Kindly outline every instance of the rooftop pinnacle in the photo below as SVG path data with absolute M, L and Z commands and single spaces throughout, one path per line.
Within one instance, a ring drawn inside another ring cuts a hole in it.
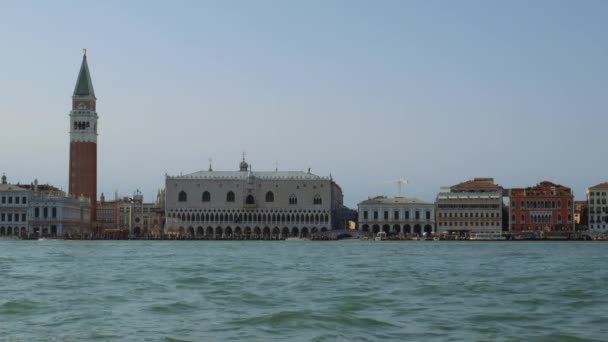
M 76 85 L 74 91 L 73 96 L 91 96 L 95 97 L 95 95 L 89 70 L 87 60 L 86 49 L 83 49 L 83 58 Z

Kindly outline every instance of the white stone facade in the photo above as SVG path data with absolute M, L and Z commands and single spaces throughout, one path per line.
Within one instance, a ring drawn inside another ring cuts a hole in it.
M 40 236 L 62 237 L 65 236 L 81 236 L 90 221 L 90 201 L 82 197 L 78 198 L 72 196 L 68 196 L 65 192 L 59 190 L 41 191 L 32 191 L 32 198 L 29 210 L 29 214 L 31 222 L 31 232 Z
M 73 236 L 79 236 L 83 228 L 87 226 L 90 221 L 90 204 L 88 199 L 69 196 L 64 192 L 49 185 L 39 185 L 35 182 L 29 185 L 8 184 L 4 175 L 0 187 L 0 236 L 10 236 L 29 237 L 33 234 L 39 236 L 62 237 L 66 234 Z
M 308 172 L 286 171 L 254 172 L 248 169 L 248 165 L 243 160 L 239 171 L 202 171 L 183 176 L 167 176 L 165 186 L 165 212 L 166 216 L 165 233 L 189 236 L 195 238 L 226 238 L 242 236 L 256 238 L 284 238 L 290 236 L 308 236 L 315 233 L 330 230 L 338 224 L 335 213 L 344 206 L 341 188 L 329 177 L 321 177 Z
M 418 199 L 398 197 L 390 198 L 379 196 L 364 201 L 358 204 L 358 229 L 363 232 L 375 233 L 383 231 L 390 235 L 421 235 L 425 233 L 429 234 L 435 232 L 435 207 L 434 203 L 426 202 Z
M 608 234 L 608 183 L 602 183 L 588 189 L 587 193 L 589 216 L 589 229 L 593 232 L 597 233 Z
M 70 119 L 70 142 L 88 142 L 97 143 L 97 135 L 98 115 L 95 110 L 88 105 L 84 100 L 83 102 L 79 103 L 77 109 L 71 111 L 69 115 Z
M 9 184 L 6 181 L 6 176 L 3 176 L 0 186 L 0 236 L 26 236 L 29 232 L 29 223 L 28 210 L 30 203 L 31 195 L 29 191 L 17 185 Z

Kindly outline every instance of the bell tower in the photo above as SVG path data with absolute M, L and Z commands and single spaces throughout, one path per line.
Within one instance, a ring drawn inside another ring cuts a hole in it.
M 72 109 L 69 114 L 70 120 L 70 148 L 69 181 L 69 194 L 76 196 L 83 196 L 88 198 L 91 204 L 90 211 L 91 222 L 96 222 L 97 168 L 97 130 L 98 116 L 96 110 L 96 99 L 88 66 L 87 60 L 86 49 L 83 49 L 83 57 L 81 66 L 72 98 Z

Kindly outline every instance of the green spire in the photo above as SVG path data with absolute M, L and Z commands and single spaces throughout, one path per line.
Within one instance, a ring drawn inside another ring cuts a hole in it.
M 81 66 L 76 85 L 74 91 L 73 96 L 95 96 L 91 78 L 87 62 L 86 50 L 85 49 Z

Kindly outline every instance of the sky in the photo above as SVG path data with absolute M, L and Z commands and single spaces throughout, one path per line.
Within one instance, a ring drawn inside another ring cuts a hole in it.
M 523 187 L 547 180 L 573 187 L 577 198 L 584 199 L 586 187 L 608 180 L 607 136 L 608 66 L 608 1 L 388 1 L 329 0 L 283 1 L 226 1 L 1 1 L 0 8 L 0 168 L 12 183 L 29 183 L 34 179 L 67 189 L 68 174 L 70 102 L 82 58 L 81 48 L 87 48 L 99 117 L 98 158 L 98 193 L 129 195 L 139 188 L 150 202 L 164 183 L 165 176 L 207 169 L 211 157 L 214 170 L 237 170 L 243 150 L 254 170 L 302 170 L 333 177 L 343 189 L 346 204 L 351 207 L 372 195 L 396 196 L 398 187 L 390 181 L 402 178 L 410 180 L 402 194 L 432 201 L 441 188 L 477 177 L 492 177 L 503 187 Z

